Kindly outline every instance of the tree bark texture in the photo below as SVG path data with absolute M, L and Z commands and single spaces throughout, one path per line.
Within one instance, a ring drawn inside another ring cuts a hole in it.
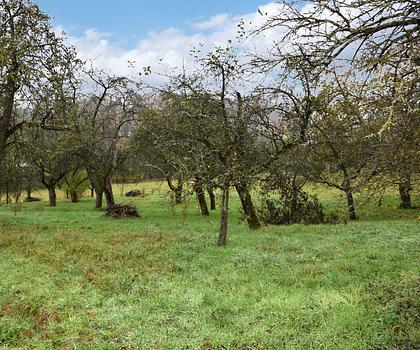
M 98 209 L 102 208 L 103 196 L 103 191 L 97 188 L 95 188 L 96 197 L 95 208 Z
M 108 209 L 115 205 L 115 202 L 112 187 L 111 179 L 108 178 L 107 180 L 106 178 L 106 182 L 104 191 L 107 205 L 107 209 Z
M 241 201 L 242 207 L 246 217 L 249 228 L 253 230 L 261 228 L 261 224 L 257 215 L 255 208 L 253 204 L 252 198 L 247 185 L 243 184 L 238 184 L 235 186 Z
M 229 185 L 225 184 L 223 187 L 222 191 L 221 210 L 220 229 L 219 233 L 218 246 L 224 246 L 226 245 L 226 241 L 228 226 L 229 204 Z
M 51 207 L 55 207 L 56 205 L 56 195 L 55 186 L 49 186 L 48 188 L 49 200 L 49 204 Z
M 212 186 L 208 186 L 207 189 L 208 195 L 209 193 L 210 203 L 210 210 L 216 210 L 216 198 L 214 192 L 214 190 Z
M 353 195 L 351 190 L 347 190 L 346 193 L 347 200 L 348 214 L 350 220 L 356 220 L 357 218 L 354 203 Z
M 401 173 L 400 178 L 399 186 L 400 202 L 400 209 L 408 209 L 412 208 L 411 201 L 411 197 L 410 193 L 411 189 L 411 177 L 409 174 L 405 173 Z
M 204 216 L 208 216 L 209 214 L 209 212 L 206 200 L 204 191 L 202 186 L 198 184 L 195 185 L 195 190 L 197 198 L 200 208 L 201 214 Z

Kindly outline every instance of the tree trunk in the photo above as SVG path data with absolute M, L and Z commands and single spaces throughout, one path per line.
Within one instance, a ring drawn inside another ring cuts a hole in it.
M 115 202 L 112 190 L 109 190 L 108 188 L 104 190 L 107 205 L 107 209 L 108 209 L 115 205 Z
M 219 233 L 218 246 L 224 246 L 226 245 L 226 241 L 228 225 L 229 203 L 229 185 L 225 184 L 222 190 L 221 214 L 221 220 L 220 222 L 221 224 Z
M 112 187 L 111 179 L 106 179 L 106 183 L 104 191 L 107 204 L 107 209 L 108 209 L 115 205 L 115 202 Z
M 94 187 L 93 184 L 90 188 L 91 196 L 92 199 L 94 196 Z
M 182 196 L 183 184 L 183 180 L 181 175 L 178 175 L 177 180 L 177 186 L 174 186 L 170 177 L 168 175 L 167 180 L 167 182 L 169 187 L 174 194 L 175 196 L 175 203 L 177 204 L 181 204 L 182 202 Z
M 216 200 L 213 187 L 212 186 L 208 186 L 207 189 L 208 195 L 209 193 L 210 203 L 210 209 L 212 210 L 216 210 Z
M 204 191 L 202 186 L 197 184 L 194 187 L 197 197 L 198 202 L 200 207 L 201 213 L 204 216 L 208 216 L 209 214 L 209 212 L 206 200 Z
M 4 97 L 3 101 L 2 106 L 3 113 L 1 114 L 0 127 L 0 154 L 6 148 L 7 140 L 10 135 L 9 134 L 11 126 L 11 122 L 12 118 L 15 99 L 16 90 L 14 78 L 15 74 L 17 74 L 18 68 L 15 63 L 12 70 L 13 71 L 9 73 L 4 91 Z
M 399 208 L 402 209 L 408 209 L 412 208 L 411 203 L 411 197 L 410 193 L 411 187 L 411 176 L 405 172 L 400 174 L 399 190 L 400 198 L 400 204 Z
M 181 204 L 182 202 L 182 188 L 180 189 L 177 188 L 174 192 L 175 194 L 175 203 L 177 204 Z
M 291 223 L 294 223 L 300 221 L 298 217 L 299 216 L 298 209 L 298 190 L 294 184 L 293 183 L 292 187 L 290 203 L 290 210 L 291 218 L 290 216 Z
M 251 195 L 246 184 L 238 184 L 235 186 L 238 193 L 241 201 L 242 207 L 246 216 L 247 221 L 249 228 L 253 230 L 261 228 L 261 224 L 258 217 L 254 206 L 252 200 Z
M 48 188 L 49 200 L 49 204 L 51 207 L 55 207 L 56 205 L 56 197 L 55 186 L 49 186 Z
M 10 202 L 10 194 L 9 187 L 9 183 L 7 183 L 6 186 L 6 204 L 9 204 Z
M 32 190 L 30 186 L 28 184 L 26 187 L 27 198 L 30 199 L 31 197 Z
M 103 196 L 103 190 L 99 189 L 96 187 L 95 186 L 96 198 L 95 208 L 98 209 L 102 208 Z
M 76 191 L 70 191 L 71 201 L 71 202 L 76 203 L 77 203 L 79 199 L 78 194 Z
M 352 191 L 349 189 L 347 190 L 346 191 L 347 203 L 349 219 L 352 220 L 356 220 L 357 218 L 355 210 L 354 202 L 353 197 Z
M 356 220 L 357 218 L 355 210 L 353 195 L 351 188 L 351 182 L 346 168 L 342 165 L 343 172 L 344 178 L 344 185 L 343 189 L 346 194 L 347 201 L 348 215 L 350 220 Z

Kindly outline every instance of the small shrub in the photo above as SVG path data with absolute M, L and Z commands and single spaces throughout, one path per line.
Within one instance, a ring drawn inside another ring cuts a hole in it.
M 284 196 L 277 200 L 269 197 L 266 198 L 260 211 L 266 225 L 267 224 L 274 224 L 274 225 L 299 223 L 308 224 L 319 224 L 325 222 L 325 217 L 323 207 L 316 196 L 310 196 L 302 191 L 298 191 L 292 198 Z

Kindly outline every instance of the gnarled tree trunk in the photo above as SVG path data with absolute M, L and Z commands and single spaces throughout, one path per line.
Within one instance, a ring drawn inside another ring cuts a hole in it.
M 261 224 L 258 217 L 254 206 L 252 200 L 252 198 L 247 185 L 242 183 L 235 186 L 240 198 L 243 210 L 244 210 L 249 228 L 254 230 L 261 228 Z

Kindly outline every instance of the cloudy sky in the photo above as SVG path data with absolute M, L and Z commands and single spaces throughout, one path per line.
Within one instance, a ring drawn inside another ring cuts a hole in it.
M 261 0 L 156 0 L 152 1 L 134 0 L 38 0 L 39 7 L 53 18 L 53 24 L 57 31 L 65 31 L 69 40 L 76 48 L 82 59 L 93 60 L 97 67 L 119 74 L 131 74 L 142 67 L 151 66 L 154 71 L 168 72 L 173 68 L 193 64 L 189 54 L 192 47 L 202 43 L 206 51 L 217 45 L 225 45 L 229 39 L 235 41 L 238 22 L 243 19 L 248 29 L 263 22 L 264 18 L 257 10 L 266 13 L 271 13 L 280 5 Z M 268 36 L 241 44 L 245 50 L 264 50 L 273 39 Z

